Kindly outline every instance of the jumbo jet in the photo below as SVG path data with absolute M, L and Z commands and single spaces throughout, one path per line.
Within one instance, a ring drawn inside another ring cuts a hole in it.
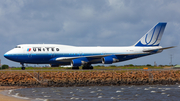
M 24 63 L 31 64 L 50 64 L 52 68 L 53 67 L 57 67 L 61 65 L 71 65 L 73 70 L 74 69 L 79 69 L 79 66 L 83 65 L 82 69 L 93 69 L 93 66 L 90 64 L 96 64 L 100 63 L 105 64 L 110 64 L 124 61 L 137 58 L 154 54 L 162 52 L 165 49 L 173 48 L 174 46 L 163 48 L 159 46 L 165 27 L 167 23 L 161 22 L 160 22 L 153 27 L 138 41 L 133 45 L 132 46 L 122 47 L 79 47 L 66 45 L 54 44 L 24 44 L 18 45 L 13 49 L 4 54 L 4 57 L 8 59 L 13 61 L 18 62 L 22 65 L 22 70 L 25 70 Z

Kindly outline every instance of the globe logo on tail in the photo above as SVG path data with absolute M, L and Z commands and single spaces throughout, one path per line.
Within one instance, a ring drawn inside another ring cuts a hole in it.
M 166 24 L 167 23 L 158 23 L 157 25 L 152 28 L 134 45 L 137 46 L 159 46 L 161 38 L 165 28 Z
M 160 43 L 156 41 L 158 40 L 158 39 L 161 33 L 160 34 L 162 27 L 163 26 L 156 26 L 152 31 L 154 32 L 150 33 L 147 33 L 145 39 L 145 43 L 142 44 L 149 45 L 156 45 Z M 158 27 L 159 27 L 159 28 L 158 29 Z M 150 30 L 150 32 L 151 32 L 151 31 Z M 157 43 L 156 44 L 156 42 L 157 42 Z

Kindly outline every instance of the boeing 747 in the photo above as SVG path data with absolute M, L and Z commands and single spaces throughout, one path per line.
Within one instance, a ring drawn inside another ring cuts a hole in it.
M 25 70 L 24 63 L 31 64 L 50 64 L 52 68 L 53 67 L 57 67 L 61 65 L 71 65 L 73 70 L 74 69 L 79 69 L 79 66 L 83 65 L 82 69 L 93 69 L 93 66 L 90 64 L 96 64 L 100 63 L 105 64 L 110 64 L 124 61 L 137 58 L 154 54 L 162 52 L 165 49 L 173 48 L 173 46 L 171 47 L 161 48 L 163 47 L 159 46 L 164 30 L 166 26 L 166 23 L 159 22 L 158 24 L 157 24 L 148 31 L 141 39 L 137 41 L 134 45 L 125 47 L 78 47 L 66 45 L 54 44 L 25 44 L 17 45 L 16 47 L 9 51 L 4 54 L 4 57 L 8 59 L 13 61 L 18 62 L 22 65 L 22 70 Z

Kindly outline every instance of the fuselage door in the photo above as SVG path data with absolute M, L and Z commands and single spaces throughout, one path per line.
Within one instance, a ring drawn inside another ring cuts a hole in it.
M 55 57 L 55 48 L 51 48 L 51 52 L 52 50 L 51 54 L 52 52 L 51 57 Z
M 51 57 L 55 57 L 55 53 L 53 52 L 52 51 Z

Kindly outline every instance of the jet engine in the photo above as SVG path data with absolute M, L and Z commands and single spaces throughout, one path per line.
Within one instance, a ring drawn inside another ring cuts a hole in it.
M 110 64 L 120 61 L 117 59 L 109 56 L 107 57 L 103 57 L 102 59 L 102 63 L 105 64 Z
M 73 59 L 71 63 L 71 66 L 80 66 L 84 64 L 84 61 L 83 61 L 79 59 Z

